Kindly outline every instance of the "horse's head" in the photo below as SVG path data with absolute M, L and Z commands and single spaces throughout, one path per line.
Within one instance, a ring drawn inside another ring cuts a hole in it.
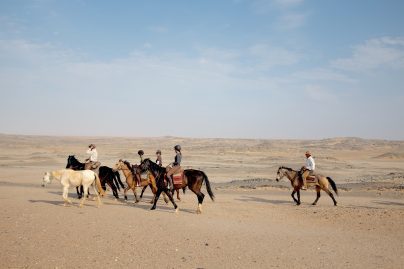
M 51 182 L 51 176 L 50 172 L 45 172 L 44 176 L 43 177 L 41 186 L 44 187 Z
M 284 171 L 284 167 L 282 166 L 278 168 L 276 180 L 277 181 L 281 180 L 285 175 Z
M 67 159 L 67 163 L 66 168 L 72 168 L 72 166 L 74 166 L 78 161 L 75 157 L 74 155 L 69 155 Z
M 118 170 L 122 170 L 124 164 L 122 159 L 118 160 L 118 161 L 112 169 L 116 171 Z
M 151 168 L 151 160 L 148 158 L 145 159 L 140 163 L 139 168 L 140 168 L 142 172 L 148 170 L 152 169 Z

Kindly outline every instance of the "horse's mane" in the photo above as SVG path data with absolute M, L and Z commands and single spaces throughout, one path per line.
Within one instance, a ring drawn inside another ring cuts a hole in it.
M 141 163 L 146 163 L 144 162 L 148 161 L 150 165 L 150 169 L 156 170 L 159 171 L 165 170 L 165 168 L 160 166 L 148 158 L 147 158 Z
M 132 166 L 131 165 L 129 162 L 130 161 L 124 160 L 123 161 L 123 162 L 130 170 Z
M 74 156 L 76 155 L 69 155 L 68 159 L 73 162 L 80 164 L 80 161 Z
M 289 171 L 294 171 L 297 172 L 293 169 L 288 167 L 282 166 L 280 166 L 278 170 L 281 169 L 285 169 Z

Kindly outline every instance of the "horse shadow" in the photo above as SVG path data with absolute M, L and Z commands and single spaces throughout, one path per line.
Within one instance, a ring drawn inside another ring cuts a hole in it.
M 64 201 L 59 201 L 43 200 L 34 200 L 30 199 L 32 200 L 28 200 L 29 202 L 34 203 L 44 203 L 53 205 L 58 206 L 60 206 L 64 204 Z
M 382 205 L 395 206 L 404 206 L 404 203 L 400 202 L 386 201 L 372 201 L 373 203 Z
M 253 202 L 266 203 L 278 205 L 283 204 L 289 204 L 293 203 L 291 201 L 281 200 L 274 200 L 262 198 L 257 197 L 253 196 L 243 196 L 239 198 L 234 199 L 243 202 Z

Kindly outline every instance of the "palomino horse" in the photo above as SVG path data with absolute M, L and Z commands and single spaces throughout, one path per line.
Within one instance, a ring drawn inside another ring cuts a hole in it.
M 99 176 L 101 183 L 101 185 L 104 191 L 106 190 L 106 186 L 104 185 L 108 184 L 112 191 L 115 198 L 119 200 L 118 189 L 120 192 L 120 185 L 123 189 L 125 187 L 124 186 L 120 178 L 119 172 L 113 171 L 113 169 L 109 167 L 105 166 L 101 166 L 98 168 L 99 172 Z M 69 155 L 67 162 L 66 168 L 70 168 L 74 170 L 85 170 L 85 163 L 82 163 L 77 160 L 74 155 Z M 79 193 L 78 186 L 77 189 L 78 198 L 81 198 L 82 190 Z
M 198 214 L 202 213 L 202 205 L 205 195 L 201 191 L 202 184 L 205 182 L 207 191 L 213 202 L 214 200 L 214 195 L 211 189 L 210 183 L 206 174 L 202 171 L 191 169 L 184 170 L 182 185 L 176 187 L 183 189 L 187 187 L 193 192 L 197 195 L 198 201 L 198 205 L 197 212 Z M 159 197 L 162 192 L 166 193 L 170 200 L 174 205 L 177 210 L 177 206 L 174 201 L 172 197 L 172 193 L 167 189 L 167 185 L 165 181 L 166 172 L 166 168 L 160 166 L 153 162 L 149 159 L 145 159 L 140 165 L 141 170 L 149 170 L 153 175 L 156 179 L 158 189 L 156 195 L 153 206 L 150 210 L 154 210 Z
M 75 171 L 70 169 L 63 169 L 50 172 L 46 172 L 43 178 L 42 185 L 44 187 L 54 179 L 60 180 L 63 187 L 63 191 L 64 207 L 67 203 L 72 204 L 72 201 L 68 197 L 68 190 L 70 186 L 78 186 L 82 185 L 84 189 L 84 193 L 88 193 L 88 188 L 92 185 L 98 199 L 98 207 L 102 204 L 98 192 L 99 192 L 103 195 L 104 193 L 101 187 L 100 179 L 97 174 L 90 170 L 79 171 Z M 86 199 L 87 195 L 83 195 L 81 202 L 79 206 L 82 207 Z M 96 185 L 98 189 L 97 192 Z
M 129 189 L 132 189 L 133 192 L 135 197 L 135 203 L 139 202 L 139 200 L 137 196 L 136 189 L 137 188 L 136 181 L 134 178 L 134 172 L 132 168 L 132 165 L 127 161 L 119 160 L 115 165 L 114 169 L 117 170 L 121 170 L 123 173 L 126 179 L 127 186 L 124 190 L 124 194 L 125 200 L 127 200 L 127 196 L 126 194 Z M 151 189 L 154 195 L 154 199 L 150 202 L 153 203 L 157 189 L 155 178 L 150 174 L 147 179 L 143 180 L 141 180 L 141 182 L 140 186 L 142 187 L 146 187 L 150 186 Z M 168 201 L 166 197 L 164 197 L 165 202 L 168 203 Z
M 281 179 L 286 176 L 290 181 L 293 188 L 293 191 L 291 195 L 296 204 L 300 206 L 300 190 L 303 184 L 301 177 L 301 171 L 296 171 L 292 169 L 287 167 L 282 166 L 278 168 L 276 180 L 277 182 Z M 310 188 L 310 186 L 315 186 L 317 194 L 316 200 L 311 204 L 315 206 L 320 197 L 320 191 L 322 190 L 326 192 L 330 196 L 333 201 L 336 207 L 337 203 L 334 197 L 329 188 L 329 184 L 330 184 L 335 193 L 338 195 L 338 191 L 335 182 L 329 177 L 327 177 L 317 174 L 313 176 L 314 180 L 307 179 L 307 184 Z M 294 195 L 297 192 L 297 200 Z

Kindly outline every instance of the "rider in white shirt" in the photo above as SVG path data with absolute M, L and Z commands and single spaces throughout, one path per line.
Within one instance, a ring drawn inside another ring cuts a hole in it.
M 306 181 L 307 177 L 308 177 L 314 174 L 315 167 L 315 163 L 314 159 L 311 155 L 311 153 L 310 151 L 306 151 L 305 155 L 306 157 L 306 165 L 302 167 L 301 171 L 304 173 L 302 173 L 303 185 L 302 190 L 307 190 L 307 183 Z
M 89 147 L 89 148 L 86 152 L 89 156 L 90 154 L 89 158 L 86 159 L 85 168 L 86 170 L 90 170 L 98 168 L 99 165 L 100 167 L 100 162 L 98 162 L 98 153 L 94 144 L 90 144 Z

